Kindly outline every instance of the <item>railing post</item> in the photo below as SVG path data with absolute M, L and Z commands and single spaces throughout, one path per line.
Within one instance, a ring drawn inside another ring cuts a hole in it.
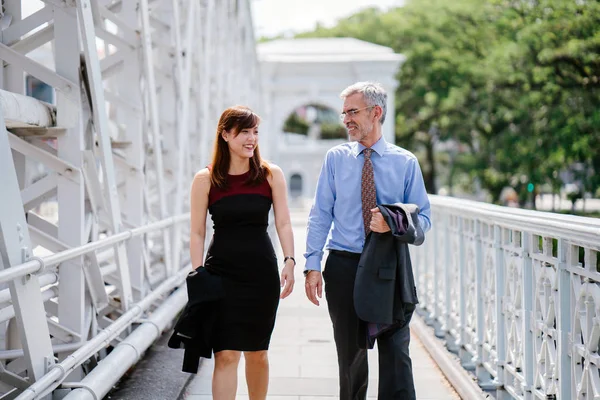
M 526 232 L 522 232 L 523 258 L 523 284 L 522 288 L 523 304 L 524 311 L 522 333 L 524 349 L 523 355 L 524 359 L 523 366 L 523 375 L 525 379 L 523 386 L 525 394 L 525 399 L 531 399 L 534 380 L 534 368 L 535 363 L 534 348 L 534 314 L 533 310 L 536 287 L 535 288 L 534 275 L 531 254 L 534 248 L 533 241 L 536 236 Z
M 496 381 L 501 391 L 505 383 L 506 342 L 505 339 L 506 337 L 505 322 L 503 310 L 504 299 L 505 279 L 504 252 L 502 246 L 502 228 L 495 224 L 493 227 L 494 236 L 493 241 L 496 278 L 496 284 L 495 288 L 496 294 L 496 347 L 496 369 L 497 373 L 496 377 Z
M 436 231 L 436 241 L 439 245 L 435 247 L 436 260 L 434 273 L 435 285 L 434 291 L 435 295 L 435 315 L 437 319 L 435 326 L 435 335 L 440 338 L 445 337 L 449 329 L 450 315 L 450 300 L 451 302 L 450 291 L 451 286 L 449 281 L 450 273 L 450 269 L 447 265 L 450 259 L 441 260 L 440 253 L 440 237 L 439 233 L 443 232 L 442 240 L 444 241 L 444 249 L 449 249 L 450 236 L 449 232 L 451 215 L 446 214 L 442 220 L 442 225 L 440 230 Z M 443 298 L 447 306 L 442 311 L 440 302 L 438 300 L 438 293 L 440 293 L 440 277 L 444 275 Z M 446 265 L 443 271 L 441 265 Z
M 467 362 L 472 361 L 464 359 L 468 353 L 464 348 L 466 342 L 465 333 L 465 328 L 467 324 L 466 297 L 467 296 L 465 284 L 466 267 L 465 248 L 464 221 L 461 216 L 458 220 L 458 249 L 459 253 L 458 258 L 458 281 L 459 303 L 459 321 L 458 334 L 456 339 L 456 343 L 460 360 L 463 365 Z M 447 247 L 448 260 L 451 256 L 449 246 Z
M 434 247 L 438 244 L 435 240 L 435 234 L 430 233 L 428 237 L 432 241 L 430 245 L 426 245 L 425 249 L 421 248 L 420 251 L 423 257 L 423 263 L 420 269 L 421 277 L 420 275 L 422 293 L 421 298 L 422 306 L 427 309 L 427 314 L 425 315 L 425 319 L 426 323 L 430 324 L 432 300 L 431 297 L 432 293 L 429 289 L 429 283 L 430 276 L 429 272 L 432 267 L 433 263 L 431 259 L 431 252 L 426 250 L 431 247 Z M 434 228 L 434 230 L 438 228 Z
M 478 220 L 475 221 L 474 238 L 473 236 L 475 251 L 476 285 L 476 305 L 477 319 L 476 342 L 477 356 L 474 361 L 476 365 L 476 375 L 480 384 L 489 380 L 489 374 L 483 365 L 484 355 L 484 348 L 483 348 L 485 340 L 484 336 L 485 330 L 485 310 L 483 289 L 484 287 L 483 282 L 484 270 L 483 253 L 481 239 L 481 222 Z
M 440 303 L 438 300 L 438 294 L 440 290 L 439 277 L 442 271 L 440 269 L 439 265 L 441 264 L 439 248 L 440 240 L 440 232 L 443 232 L 445 221 L 444 219 L 442 225 L 437 229 L 434 232 L 435 241 L 436 245 L 433 250 L 434 257 L 433 258 L 433 268 L 432 272 L 433 286 L 433 299 L 434 303 L 432 309 L 431 320 L 437 337 L 443 337 L 444 333 L 441 329 L 441 314 Z
M 570 332 L 572 332 L 571 320 L 572 316 L 571 299 L 571 278 L 567 266 L 568 242 L 564 239 L 559 239 L 557 252 L 558 260 L 558 283 L 559 299 L 556 318 L 558 337 L 557 351 L 558 357 L 558 391 L 559 399 L 563 400 L 575 398 L 572 388 L 572 364 L 570 355 L 571 345 Z

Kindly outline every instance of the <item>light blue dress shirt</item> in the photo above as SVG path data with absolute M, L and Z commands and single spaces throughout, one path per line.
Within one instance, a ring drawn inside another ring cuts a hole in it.
M 314 202 L 308 220 L 305 269 L 320 271 L 324 245 L 327 239 L 327 250 L 342 250 L 357 253 L 362 253 L 365 240 L 365 235 L 362 218 L 361 181 L 365 146 L 357 142 L 351 142 L 334 147 L 327 152 L 318 180 Z M 372 147 L 374 151 L 371 156 L 373 166 L 376 191 L 377 204 L 410 203 L 418 205 L 420 209 L 419 220 L 424 233 L 431 228 L 430 213 L 430 204 L 417 158 L 411 152 L 386 142 L 382 136 Z

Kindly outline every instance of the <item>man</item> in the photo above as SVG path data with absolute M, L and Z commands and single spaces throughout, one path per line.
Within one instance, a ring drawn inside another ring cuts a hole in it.
M 318 181 L 314 203 L 308 221 L 305 279 L 305 288 L 308 299 L 318 306 L 322 293 L 324 277 L 327 303 L 332 322 L 338 357 L 340 393 L 340 400 L 365 400 L 368 380 L 367 350 L 358 345 L 365 340 L 359 336 L 359 320 L 354 307 L 353 294 L 357 265 L 369 231 L 383 233 L 391 231 L 375 204 L 405 203 L 417 205 L 420 209 L 418 220 L 424 232 L 430 229 L 430 206 L 418 161 L 412 153 L 385 141 L 382 135 L 382 125 L 386 119 L 387 95 L 381 84 L 370 82 L 358 82 L 345 89 L 340 96 L 344 100 L 341 118 L 348 131 L 351 142 L 334 147 L 327 152 Z M 383 334 L 377 338 L 379 353 L 379 399 L 416 399 L 410 358 L 408 351 L 410 332 L 408 326 L 410 314 L 404 325 Z M 327 246 L 329 253 L 322 276 L 320 271 L 324 245 L 331 230 Z

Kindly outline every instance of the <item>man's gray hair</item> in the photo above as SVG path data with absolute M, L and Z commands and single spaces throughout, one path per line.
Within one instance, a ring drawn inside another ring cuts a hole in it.
M 380 106 L 382 109 L 382 114 L 380 120 L 380 124 L 383 124 L 385 120 L 387 109 L 387 93 L 381 84 L 377 82 L 366 81 L 364 82 L 357 82 L 343 90 L 340 95 L 343 100 L 350 96 L 357 93 L 362 93 L 364 99 L 368 106 Z

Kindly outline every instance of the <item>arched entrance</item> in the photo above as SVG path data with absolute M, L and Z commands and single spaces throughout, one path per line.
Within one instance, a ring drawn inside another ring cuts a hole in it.
M 303 180 L 301 175 L 297 173 L 293 173 L 295 174 L 292 174 L 289 181 L 289 186 L 290 196 L 293 200 L 294 199 L 301 197 L 303 193 Z
M 310 139 L 316 140 L 323 139 L 346 139 L 347 135 L 346 130 L 340 121 L 339 116 L 339 112 L 330 107 L 321 104 L 311 103 L 299 106 L 289 114 L 284 122 L 282 129 L 284 133 L 292 133 L 306 136 Z
M 351 38 L 308 38 L 304 39 L 282 39 L 264 42 L 257 46 L 264 96 L 265 115 L 261 130 L 267 137 L 261 141 L 261 153 L 280 166 L 288 180 L 293 174 L 301 172 L 302 194 L 306 199 L 314 196 L 317 181 L 326 152 L 331 148 L 348 140 L 347 133 L 338 116 L 344 106 L 339 93 L 353 82 L 371 80 L 379 81 L 388 91 L 387 117 L 381 131 L 388 142 L 395 143 L 394 120 L 395 89 L 398 83 L 395 76 L 405 57 L 396 53 L 390 48 Z M 292 183 L 288 182 L 290 190 Z

